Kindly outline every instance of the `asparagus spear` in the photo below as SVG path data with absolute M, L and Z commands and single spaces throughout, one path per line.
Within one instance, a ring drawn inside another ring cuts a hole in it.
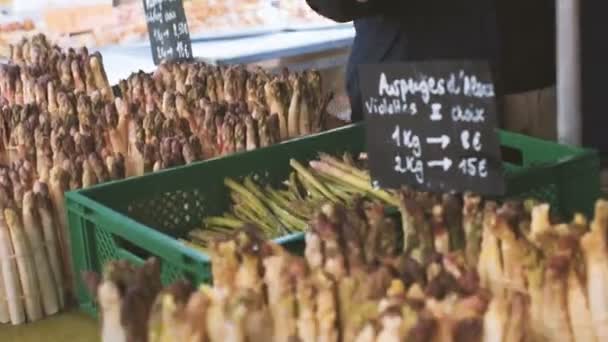
M 549 264 L 545 274 L 544 285 L 543 306 L 545 335 L 549 340 L 574 341 L 574 338 L 568 317 L 567 298 L 567 282 L 568 262 L 567 258 L 558 257 L 554 257 L 549 260 Z
M 243 227 L 245 223 L 241 221 L 224 217 L 208 217 L 203 220 L 203 221 L 206 226 L 221 226 L 230 228 L 234 229 L 238 229 Z
M 267 147 L 271 145 L 272 143 L 271 138 L 271 134 L 270 129 L 268 125 L 267 117 L 266 116 L 262 116 L 258 119 L 257 124 L 258 128 L 259 144 L 260 147 Z
M 268 303 L 273 319 L 275 328 L 274 335 L 275 341 L 288 341 L 297 336 L 296 305 L 295 291 L 293 280 L 287 270 L 292 261 L 289 255 L 281 254 L 283 255 L 276 255 L 265 258 L 263 262 L 265 271 L 264 278 L 267 286 L 268 298 Z
M 246 136 L 246 128 L 244 122 L 239 118 L 236 122 L 234 129 L 235 151 L 237 152 L 241 152 L 246 150 L 246 143 L 247 145 Z
M 221 154 L 224 155 L 234 153 L 236 148 L 235 141 L 235 135 L 234 137 L 235 129 L 235 123 L 231 117 L 227 117 L 224 121 L 222 126 L 220 135 L 222 140 L 221 147 Z
M 226 313 L 225 314 L 228 298 L 228 292 L 220 291 L 215 288 L 210 289 L 204 288 L 205 293 L 210 299 L 210 304 L 207 310 L 206 328 L 210 341 L 225 341 L 227 338 L 224 325 L 227 320 Z
M 496 224 L 493 228 L 493 232 L 500 241 L 500 248 L 501 258 L 503 265 L 503 271 L 504 281 L 508 282 L 509 289 L 525 290 L 525 284 L 526 280 L 524 276 L 524 261 L 526 257 L 526 244 L 522 241 L 516 238 L 514 231 L 516 228 L 511 226 L 512 218 L 515 213 L 511 212 L 508 207 L 504 206 L 497 212 Z
M 317 337 L 316 304 L 315 298 L 316 290 L 314 283 L 308 273 L 305 263 L 301 263 L 299 267 L 295 270 L 292 270 L 294 279 L 298 279 L 296 287 L 296 294 L 298 310 L 297 326 L 298 336 L 302 342 L 315 342 Z
M 320 182 L 315 178 L 313 174 L 309 171 L 296 160 L 291 158 L 290 165 L 295 169 L 298 174 L 309 182 L 319 191 L 330 200 L 333 202 L 339 202 L 339 199 L 332 193 Z
M 3 270 L 4 265 L 0 263 L 0 323 L 7 324 L 5 323 L 10 323 L 11 319 L 10 320 L 9 305 L 9 297 L 8 293 L 5 288 Z
M 104 98 L 108 100 L 114 100 L 113 92 L 106 75 L 103 65 L 101 54 L 98 51 L 89 57 L 89 61 L 90 69 L 94 78 L 95 86 L 101 93 Z M 88 89 L 89 93 L 92 90 Z
M 182 340 L 189 342 L 194 342 L 207 341 L 208 336 L 207 335 L 206 324 L 201 323 L 206 321 L 207 308 L 209 304 L 209 298 L 200 291 L 196 291 L 190 298 L 186 306 L 184 315 L 186 320 L 186 326 L 182 334 Z
M 14 256 L 16 255 L 13 245 L 9 228 L 4 218 L 4 215 L 0 215 L 0 261 L 2 264 L 1 270 L 3 276 L 5 292 L 2 293 L 6 295 L 8 303 L 9 314 L 11 323 L 15 325 L 24 323 L 26 319 L 22 300 L 23 294 L 20 282 L 17 264 L 17 260 Z
M 597 340 L 589 305 L 589 298 L 587 298 L 586 292 L 582 282 L 574 267 L 571 265 L 569 270 L 567 282 L 567 299 L 568 315 L 572 329 L 574 341 L 588 341 L 593 342 Z
M 585 266 L 587 274 L 587 292 L 594 331 L 599 341 L 608 338 L 608 328 L 605 323 L 608 319 L 608 249 L 606 243 L 606 230 L 608 229 L 605 218 L 608 204 L 606 201 L 599 201 L 596 203 L 594 220 L 591 224 L 591 231 L 585 234 L 580 241 L 582 250 L 585 260 Z
M 225 96 L 224 89 L 224 81 L 221 69 L 223 67 L 219 66 L 218 67 L 214 69 L 214 73 L 216 85 L 216 94 L 218 101 L 225 101 L 227 100 Z
M 448 254 L 451 248 L 448 229 L 445 223 L 444 213 L 444 209 L 442 205 L 434 205 L 432 209 L 431 227 L 434 238 L 434 247 L 436 251 L 442 254 Z
M 309 198 L 307 199 L 318 200 L 327 201 L 328 199 L 311 181 L 311 180 L 296 173 L 296 179 L 299 179 L 298 183 L 301 184 L 303 191 L 304 196 Z
M 98 183 L 98 180 L 93 169 L 91 165 L 87 159 L 84 159 L 82 163 L 82 167 L 83 171 L 82 176 L 82 186 L 83 188 L 87 188 L 92 186 Z
M 258 217 L 254 211 L 243 205 L 234 205 L 233 208 L 234 213 L 241 221 L 253 223 L 257 226 L 263 230 L 267 237 L 272 237 L 275 233 L 276 227 L 274 227 L 265 220 Z
M 265 206 L 264 202 L 247 188 L 239 184 L 234 181 L 229 179 L 225 179 L 225 185 L 242 196 L 248 203 L 259 217 L 268 218 L 274 227 L 279 227 L 281 226 L 279 222 L 268 207 Z
M 319 153 L 320 160 L 332 166 L 352 175 L 357 177 L 364 181 L 371 182 L 371 178 L 368 172 L 360 169 L 352 165 L 342 161 L 326 153 Z
M 337 279 L 341 278 L 347 274 L 347 267 L 345 258 L 340 244 L 338 227 L 329 221 L 326 215 L 322 213 L 317 213 L 312 223 L 312 227 L 319 235 L 323 242 L 324 260 L 323 270 Z
M 317 341 L 332 342 L 337 342 L 339 337 L 338 328 L 338 309 L 336 306 L 336 293 L 335 284 L 328 275 L 322 272 L 318 272 L 316 276 L 317 288 L 318 288 L 317 301 L 317 320 L 318 332 Z
M 393 280 L 391 286 L 388 290 L 388 297 L 385 301 L 380 303 L 380 306 L 386 306 L 380 318 L 380 322 L 381 328 L 378 335 L 377 340 L 386 341 L 400 341 L 404 339 L 402 328 L 404 324 L 404 320 L 399 309 L 402 303 L 401 302 L 404 298 L 404 285 L 398 280 Z M 396 286 L 400 289 L 395 293 L 390 293 L 396 290 Z
M 504 288 L 503 280 L 503 268 L 500 251 L 499 240 L 493 232 L 497 221 L 496 214 L 496 204 L 492 202 L 487 202 L 484 209 L 483 228 L 483 235 L 480 256 L 479 254 L 478 270 L 482 286 L 491 290 L 492 293 L 498 296 L 502 296 L 502 292 Z
M 42 229 L 40 220 L 38 214 L 37 204 L 32 191 L 28 191 L 24 194 L 23 203 L 23 225 L 33 256 L 33 266 L 40 291 L 44 313 L 47 315 L 51 315 L 59 311 L 60 304 L 59 303 L 57 285 L 53 276 L 46 251 L 47 247 L 42 236 Z
M 74 83 L 74 90 L 77 92 L 86 92 L 86 86 L 85 81 L 82 76 L 83 74 L 82 70 L 81 70 L 79 62 L 76 60 L 72 60 L 70 64 L 70 69 Z
M 249 177 L 246 177 L 244 181 L 245 187 L 271 209 L 271 210 L 283 224 L 283 226 L 286 230 L 290 231 L 294 229 L 296 230 L 303 231 L 307 228 L 306 222 L 296 217 L 286 210 L 281 207 L 271 199 L 266 196 Z
M 212 255 L 212 269 L 214 282 L 214 286 L 221 289 L 230 289 L 234 286 L 234 282 L 239 265 L 238 260 L 236 243 L 231 240 L 227 241 L 220 241 L 213 243 L 211 247 Z
M 473 267 L 477 265 L 479 256 L 481 238 L 482 236 L 482 213 L 480 209 L 481 199 L 479 196 L 469 193 L 465 193 L 464 197 L 463 214 L 463 225 L 465 236 L 466 245 L 465 248 L 465 253 L 468 265 Z
M 246 151 L 250 151 L 258 148 L 258 131 L 257 127 L 256 122 L 252 117 L 248 115 L 249 116 L 245 116 L 245 120 L 246 140 Z
M 462 202 L 456 196 L 449 194 L 444 194 L 442 197 L 442 202 L 445 213 L 446 224 L 448 228 L 449 237 L 449 242 L 452 250 L 465 250 L 465 238 L 462 223 L 463 223 Z
M 370 183 L 364 181 L 356 176 L 354 176 L 336 168 L 322 161 L 312 161 L 308 164 L 316 171 L 322 173 L 326 173 L 334 177 L 343 179 L 344 181 L 353 186 L 392 205 L 398 206 L 398 200 L 387 192 L 379 189 L 374 189 Z
M 121 296 L 116 284 L 110 281 L 105 281 L 98 287 L 97 296 L 103 322 L 100 333 L 102 342 L 128 342 L 126 329 L 122 326 L 121 307 Z
M 303 82 L 300 76 L 296 74 L 293 84 L 293 91 L 290 102 L 287 115 L 287 121 L 288 137 L 293 138 L 299 136 L 300 134 L 299 130 L 303 96 L 306 96 L 303 93 Z
M 67 211 L 65 207 L 64 197 L 64 193 L 67 189 L 67 178 L 69 175 L 59 166 L 55 166 L 51 169 L 49 187 L 49 192 L 51 201 L 55 210 L 55 217 L 58 222 L 57 228 L 60 250 L 62 253 L 63 269 L 63 273 L 65 276 L 65 283 L 69 292 L 72 282 L 72 273 L 70 253 L 71 248 L 68 234 Z
M 283 140 L 289 138 L 288 123 L 288 102 L 286 87 L 285 83 L 279 79 L 276 78 L 264 85 L 265 97 L 269 107 L 270 114 L 277 114 L 279 119 L 279 123 L 280 139 Z
M 280 122 L 279 115 L 275 113 L 268 116 L 267 119 L 268 142 L 272 145 L 281 142 L 280 133 Z
M 320 236 L 314 229 L 310 229 L 305 235 L 305 242 L 306 240 L 305 249 L 305 256 L 307 261 L 309 265 L 312 269 L 316 269 L 321 268 L 324 263 L 323 244 Z
M 515 342 L 524 340 L 526 338 L 525 333 L 525 329 L 527 322 L 528 308 L 526 299 L 524 295 L 520 293 L 514 293 L 511 298 L 511 302 L 508 322 L 505 328 L 505 332 L 504 341 L 509 342 Z
M 417 201 L 413 197 L 411 192 L 407 189 L 403 189 L 400 194 L 400 211 L 402 218 L 402 225 L 404 237 L 404 252 L 409 253 L 414 252 L 414 257 L 421 261 L 431 254 L 433 250 L 433 241 L 430 229 L 427 222 L 425 222 L 423 209 Z
M 508 304 L 501 295 L 491 300 L 488 310 L 484 316 L 483 341 L 502 341 L 506 336 L 506 328 L 509 313 L 508 308 Z
M 260 254 L 263 242 L 259 236 L 258 232 L 252 227 L 247 227 L 237 232 L 236 238 L 238 242 L 238 248 L 241 260 L 240 266 L 235 277 L 236 288 L 240 290 L 247 290 L 252 292 L 257 297 L 263 297 L 263 280 L 260 273 L 261 267 L 261 261 Z
M 28 320 L 33 322 L 43 318 L 43 312 L 40 304 L 41 298 L 34 266 L 31 256 L 32 251 L 22 224 L 18 214 L 13 208 L 5 208 L 4 213 L 5 219 L 10 232 L 16 260 L 24 296 L 25 308 Z

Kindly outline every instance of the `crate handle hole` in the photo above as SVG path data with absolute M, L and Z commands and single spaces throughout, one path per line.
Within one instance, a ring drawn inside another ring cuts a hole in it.
M 522 150 L 507 146 L 500 146 L 502 159 L 505 163 L 506 162 L 520 166 L 524 165 L 523 159 L 523 155 Z
M 184 255 L 182 255 L 182 261 L 186 264 L 190 265 L 195 264 L 195 262 L 191 257 Z
M 118 247 L 137 257 L 141 258 L 144 261 L 151 257 L 155 257 L 157 256 L 151 253 L 129 241 L 123 238 L 118 236 L 113 236 L 114 239 Z

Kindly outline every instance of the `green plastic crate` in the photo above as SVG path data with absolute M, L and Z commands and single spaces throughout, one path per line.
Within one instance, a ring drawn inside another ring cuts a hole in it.
M 95 306 L 79 276 L 85 270 L 100 271 L 104 263 L 110 260 L 125 259 L 139 263 L 152 254 L 161 260 L 162 281 L 166 284 L 183 276 L 197 283 L 210 281 L 210 267 L 208 257 L 179 243 L 174 237 L 181 237 L 192 228 L 200 226 L 203 217 L 220 214 L 229 208 L 230 199 L 223 182 L 224 177 L 240 178 L 247 175 L 256 175 L 260 181 L 277 185 L 286 178 L 291 170 L 289 163 L 290 158 L 306 161 L 315 158 L 318 152 L 341 153 L 348 151 L 356 154 L 365 150 L 364 125 L 358 124 L 252 151 L 205 161 L 136 178 L 107 183 L 84 190 L 68 193 L 66 198 L 71 235 L 72 254 L 77 283 L 77 295 L 81 308 L 95 314 Z M 549 202 L 565 216 L 577 211 L 589 213 L 599 193 L 599 157 L 594 151 L 560 145 L 512 133 L 500 132 L 507 177 L 507 190 L 510 197 L 535 197 Z M 303 246 L 302 234 L 295 234 L 276 240 L 288 248 L 297 249 Z

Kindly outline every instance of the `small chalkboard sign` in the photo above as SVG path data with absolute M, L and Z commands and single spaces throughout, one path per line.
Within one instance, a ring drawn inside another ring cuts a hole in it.
M 375 186 L 387 188 L 396 188 L 407 185 L 417 189 L 438 192 L 459 192 L 470 191 L 487 195 L 502 195 L 504 191 L 504 179 L 497 128 L 495 94 L 488 63 L 475 61 L 432 61 L 426 62 L 368 65 L 361 65 L 359 71 L 363 106 L 366 116 L 366 139 L 371 176 Z
M 143 0 L 145 13 L 148 29 L 150 44 L 154 63 L 157 65 L 164 60 L 190 60 L 192 57 L 192 49 L 188 26 L 182 0 Z

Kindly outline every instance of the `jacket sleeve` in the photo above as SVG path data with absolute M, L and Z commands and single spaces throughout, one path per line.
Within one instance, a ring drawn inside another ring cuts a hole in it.
M 364 17 L 374 15 L 378 13 L 377 5 L 377 0 L 369 0 L 365 2 L 359 2 L 356 0 L 306 0 L 309 6 L 316 12 L 323 16 L 338 22 L 347 22 Z

